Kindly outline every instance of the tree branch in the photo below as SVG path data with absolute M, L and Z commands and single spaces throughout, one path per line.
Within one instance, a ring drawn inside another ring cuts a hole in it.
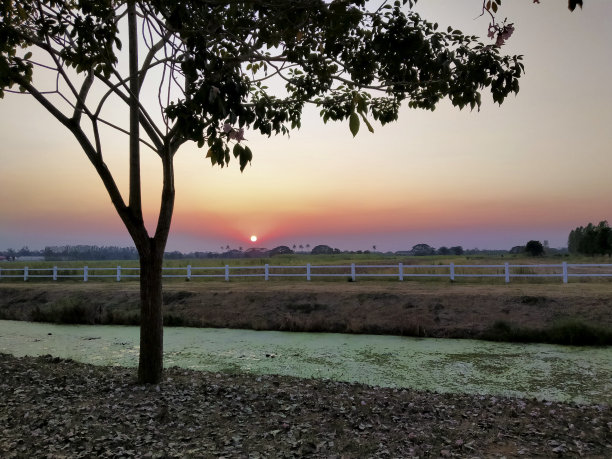
M 89 112 L 85 104 L 86 99 L 89 91 L 94 81 L 94 76 L 93 72 L 89 72 L 79 92 L 76 105 L 74 109 L 73 119 L 76 123 L 80 123 L 81 116 L 83 111 L 87 111 L 89 115 Z
M 133 238 L 139 238 L 148 237 L 146 229 L 142 223 L 138 224 L 139 223 L 125 203 L 110 171 L 79 125 L 72 119 L 67 117 L 56 108 L 38 91 L 27 81 L 21 79 L 18 83 L 22 86 L 52 115 L 62 124 L 69 129 L 79 143 L 87 157 L 91 162 L 102 181 L 118 214 Z
M 157 244 L 162 247 L 166 244 L 170 228 L 174 208 L 175 196 L 173 158 L 176 148 L 167 143 L 162 155 L 163 175 L 163 184 L 160 209 L 157 225 L 154 238 Z
M 140 83 L 138 65 L 138 39 L 136 9 L 134 0 L 128 1 L 128 23 L 129 57 L 129 88 L 130 92 L 129 107 L 130 118 L 129 127 L 129 206 L 132 212 L 138 219 L 142 220 L 142 205 L 141 188 L 140 165 L 140 144 L 139 140 L 140 118 L 140 111 L 138 94 L 140 87 Z
M 161 39 L 154 45 L 150 48 L 141 67 L 140 74 L 139 73 L 140 79 L 139 92 L 142 87 L 147 72 L 151 67 L 151 63 L 156 53 L 160 51 L 164 46 L 167 39 L 172 35 L 168 30 Z

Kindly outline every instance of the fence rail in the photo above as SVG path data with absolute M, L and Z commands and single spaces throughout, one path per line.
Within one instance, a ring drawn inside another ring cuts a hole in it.
M 452 263 L 445 265 L 416 265 L 399 263 L 391 265 L 314 265 L 310 264 L 281 266 L 267 264 L 258 266 L 235 266 L 201 267 L 188 265 L 184 267 L 164 267 L 162 277 L 167 278 L 184 278 L 188 280 L 199 278 L 222 278 L 226 281 L 235 278 L 261 277 L 267 281 L 276 277 L 305 278 L 308 282 L 314 278 L 350 278 L 353 282 L 359 278 L 378 277 L 395 278 L 400 281 L 410 278 L 447 278 L 454 281 L 460 278 L 503 278 L 507 284 L 513 278 L 560 278 L 566 284 L 572 278 L 612 277 L 612 264 L 577 264 L 564 262 L 559 264 L 531 264 L 461 265 Z M 139 278 L 140 268 L 130 267 L 99 267 L 91 268 L 87 266 L 80 268 L 55 266 L 50 268 L 0 268 L 0 279 L 21 279 L 26 280 L 44 278 L 55 280 L 63 279 L 80 279 L 86 282 L 92 279 L 113 278 L 118 282 L 122 280 Z

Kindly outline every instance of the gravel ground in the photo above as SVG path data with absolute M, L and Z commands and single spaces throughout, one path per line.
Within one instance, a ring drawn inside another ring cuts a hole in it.
M 612 409 L 608 406 L 591 406 L 501 397 L 446 394 L 374 387 L 321 380 L 308 380 L 285 377 L 204 373 L 174 368 L 166 370 L 163 383 L 144 387 L 134 382 L 135 370 L 117 367 L 98 367 L 52 357 L 19 358 L 0 353 L 0 456 L 4 458 L 24 457 L 282 457 L 352 458 L 357 457 L 612 457 Z

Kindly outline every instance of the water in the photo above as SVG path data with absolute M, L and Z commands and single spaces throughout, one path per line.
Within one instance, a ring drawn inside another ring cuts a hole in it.
M 505 395 L 552 400 L 612 404 L 612 348 L 584 348 L 552 345 L 495 343 L 471 340 L 426 339 L 391 336 L 299 333 L 220 329 L 165 328 L 165 367 L 174 366 L 216 372 L 244 372 L 256 374 L 276 374 L 350 381 L 389 387 L 403 387 L 444 392 Z M 138 357 L 139 331 L 137 327 L 121 326 L 93 326 L 57 325 L 0 320 L 0 350 L 17 356 L 49 354 L 88 363 L 103 365 L 137 366 Z

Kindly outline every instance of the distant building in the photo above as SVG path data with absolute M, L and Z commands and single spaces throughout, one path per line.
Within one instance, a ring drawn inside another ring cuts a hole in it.
M 268 255 L 269 250 L 266 248 L 248 248 L 244 254 L 245 256 L 250 258 L 267 257 Z

